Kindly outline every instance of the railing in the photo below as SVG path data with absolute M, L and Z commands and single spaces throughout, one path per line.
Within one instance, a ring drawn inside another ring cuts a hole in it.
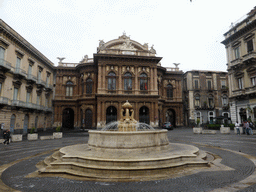
M 10 70 L 11 70 L 11 63 L 8 62 L 3 59 L 0 59 L 0 66 L 1 66 Z
M 166 67 L 166 70 L 169 71 L 180 71 L 179 68 L 174 67 L 176 68 L 172 67 Z
M 28 74 L 27 77 L 28 80 L 31 80 L 37 82 L 37 77 L 31 74 Z
M 10 105 L 20 107 L 25 107 L 26 103 L 22 101 L 18 100 L 12 100 L 12 104 Z
M 37 82 L 37 84 L 41 85 L 46 86 L 46 82 L 40 79 L 38 79 Z
M 243 56 L 243 61 L 245 61 L 249 60 L 253 58 L 256 58 L 256 53 L 254 52 L 250 52 L 252 53 L 249 53 Z
M 240 90 L 236 90 L 232 91 L 232 96 L 237 96 L 245 94 L 245 90 L 243 89 L 238 89 Z
M 236 59 L 231 61 L 231 66 L 237 65 L 242 63 L 242 59 L 240 58 Z
M 1 97 L 0 95 L 0 104 L 8 104 L 9 99 L 5 97 Z
M 17 66 L 14 70 L 14 74 L 18 74 L 23 76 L 26 77 L 27 75 L 26 71 L 20 68 L 17 68 Z

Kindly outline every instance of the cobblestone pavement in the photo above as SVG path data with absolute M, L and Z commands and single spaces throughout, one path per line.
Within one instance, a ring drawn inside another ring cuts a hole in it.
M 37 170 L 35 164 L 42 160 L 52 152 L 51 150 L 57 149 L 64 146 L 75 144 L 88 142 L 88 133 L 70 133 L 64 134 L 64 138 L 57 140 L 50 140 L 24 141 L 17 143 L 12 143 L 9 145 L 0 145 L 0 172 L 2 172 L 0 186 L 2 191 L 45 192 L 51 191 L 54 192 L 81 192 L 85 191 L 92 192 L 104 192 L 143 191 L 148 192 L 161 191 L 210 191 L 214 192 L 221 191 L 256 191 L 256 175 L 255 171 L 256 157 L 256 135 L 251 136 L 243 135 L 236 135 L 233 133 L 226 135 L 220 134 L 218 131 L 216 135 L 198 135 L 192 133 L 192 129 L 184 128 L 177 128 L 172 131 L 167 132 L 170 142 L 180 143 L 184 143 L 196 146 L 203 150 L 219 155 L 222 159 L 221 163 L 233 169 L 226 171 L 211 171 L 201 172 L 191 175 L 162 180 L 137 182 L 108 182 L 80 181 L 56 177 L 26 178 L 25 176 Z

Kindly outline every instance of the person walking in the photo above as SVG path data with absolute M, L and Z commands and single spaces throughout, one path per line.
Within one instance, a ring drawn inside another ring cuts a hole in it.
M 245 124 L 246 132 L 247 135 L 250 135 L 250 130 L 249 123 L 248 120 Z
M 240 136 L 240 132 L 238 120 L 235 124 L 235 127 L 238 135 L 239 134 Z
M 10 134 L 10 130 L 8 130 L 4 132 L 3 136 L 5 141 L 3 143 L 8 145 L 9 144 Z

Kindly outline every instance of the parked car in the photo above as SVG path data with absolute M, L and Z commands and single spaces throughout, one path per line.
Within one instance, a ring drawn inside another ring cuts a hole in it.
M 170 122 L 166 122 L 163 124 L 163 128 L 169 130 L 173 130 L 173 127 L 171 123 Z

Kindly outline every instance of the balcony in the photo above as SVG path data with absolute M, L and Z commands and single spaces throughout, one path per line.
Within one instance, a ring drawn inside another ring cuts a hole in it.
M 4 71 L 5 72 L 12 70 L 11 69 L 11 64 L 3 59 L 0 59 L 0 69 Z
M 46 87 L 46 82 L 40 79 L 38 79 L 36 83 L 38 86 L 39 87 Z
M 51 85 L 47 83 L 46 82 L 46 86 L 45 87 L 47 92 L 51 91 L 53 89 L 53 85 Z
M 1 97 L 0 95 L 0 105 L 8 105 L 8 103 L 9 99 L 5 97 Z
M 26 71 L 20 68 L 16 68 L 18 67 L 14 68 L 14 72 L 13 70 L 14 75 L 18 76 L 20 78 L 26 78 L 27 76 L 27 75 Z
M 251 52 L 243 56 L 243 62 L 246 63 L 247 63 L 253 60 L 256 60 L 256 52 Z
M 242 64 L 242 61 L 244 61 L 240 58 L 236 59 L 231 61 L 231 67 L 241 64 Z
M 26 105 L 26 103 L 22 101 L 18 100 L 12 100 L 12 101 L 11 105 L 15 107 L 25 107 Z
M 37 81 L 37 77 L 31 74 L 28 74 L 27 76 L 27 80 L 32 83 L 38 82 Z
M 231 97 L 238 97 L 246 95 L 245 94 L 245 90 L 243 89 L 240 89 L 232 91 L 232 93 Z

